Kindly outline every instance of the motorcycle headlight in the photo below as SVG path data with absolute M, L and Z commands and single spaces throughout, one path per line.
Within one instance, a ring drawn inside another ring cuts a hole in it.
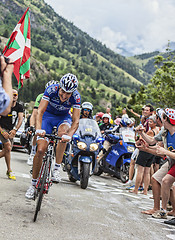
M 134 152 L 135 148 L 136 147 L 130 146 L 128 146 L 127 149 L 128 152 Z
M 86 143 L 82 142 L 78 142 L 77 145 L 77 147 L 81 150 L 86 150 L 87 146 Z
M 94 143 L 93 143 L 91 144 L 90 145 L 90 151 L 96 151 L 98 148 L 98 144 Z

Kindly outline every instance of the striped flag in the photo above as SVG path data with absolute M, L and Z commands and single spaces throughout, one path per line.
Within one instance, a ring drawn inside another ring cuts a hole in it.
M 29 78 L 30 76 L 30 49 L 31 45 L 30 30 L 30 28 L 29 7 L 27 9 L 18 23 L 12 33 L 3 51 L 4 56 L 11 58 L 14 63 L 14 74 L 18 82 L 18 89 L 22 87 L 23 85 L 23 80 Z

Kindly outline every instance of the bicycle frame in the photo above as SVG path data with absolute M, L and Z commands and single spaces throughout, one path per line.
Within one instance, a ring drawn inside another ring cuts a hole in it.
M 52 184 L 51 176 L 52 166 L 52 162 L 54 158 L 54 144 L 57 143 L 58 138 L 60 140 L 61 138 L 56 136 L 52 134 L 46 134 L 46 138 L 47 137 L 50 139 L 48 147 L 44 157 L 43 156 L 43 160 L 39 174 L 39 177 L 36 186 L 36 193 L 34 199 L 39 195 L 36 207 L 34 218 L 34 222 L 36 221 L 37 215 L 40 210 L 43 196 L 43 194 L 48 194 L 49 189 Z

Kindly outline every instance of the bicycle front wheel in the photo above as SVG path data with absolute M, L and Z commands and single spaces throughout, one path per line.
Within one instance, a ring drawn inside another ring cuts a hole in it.
M 48 176 L 49 162 L 47 158 L 47 161 L 45 163 L 43 161 L 43 164 L 45 164 L 44 168 L 43 166 L 43 175 L 41 172 L 42 176 L 40 180 L 40 185 L 39 183 L 40 187 L 41 185 L 38 198 L 35 211 L 34 218 L 34 222 L 36 221 L 38 213 L 40 210 L 43 197 L 45 182 L 46 184 L 47 174 Z

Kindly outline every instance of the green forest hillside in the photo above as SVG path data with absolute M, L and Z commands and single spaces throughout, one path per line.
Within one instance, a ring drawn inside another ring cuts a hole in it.
M 83 32 L 75 26 L 54 12 L 52 8 L 42 0 L 17 0 L 0 0 L 0 37 L 0 47 L 2 51 L 6 42 L 12 31 L 28 6 L 30 7 L 32 52 L 31 63 L 31 76 L 30 80 L 26 81 L 20 94 L 21 100 L 28 102 L 35 99 L 37 95 L 43 91 L 46 82 L 52 79 L 59 80 L 62 75 L 68 72 L 76 74 L 79 80 L 79 90 L 82 96 L 82 100 L 91 101 L 95 106 L 96 111 L 108 106 L 112 106 L 113 110 L 119 105 L 126 104 L 131 94 L 138 92 L 142 84 L 147 84 L 150 78 L 150 74 L 146 72 L 139 66 L 122 56 L 114 52 L 98 41 L 90 37 L 87 33 Z

